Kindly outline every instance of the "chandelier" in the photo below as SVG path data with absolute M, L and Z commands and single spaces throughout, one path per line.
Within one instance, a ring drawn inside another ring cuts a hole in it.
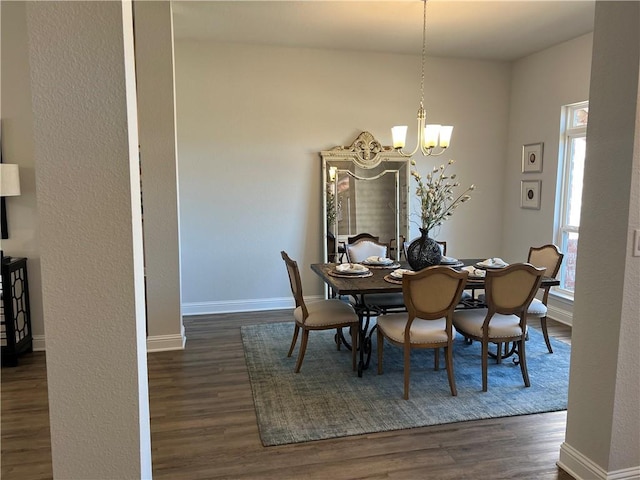
M 427 0 L 423 0 L 424 5 L 423 10 L 422 58 L 421 85 L 420 83 L 421 98 L 417 116 L 418 130 L 418 143 L 412 152 L 405 152 L 404 150 L 407 130 L 407 126 L 394 126 L 392 129 L 393 146 L 402 156 L 409 157 L 414 155 L 419 149 L 424 156 L 433 156 L 442 155 L 450 143 L 453 126 L 447 126 L 432 124 L 425 125 L 426 119 L 426 112 L 424 108 L 424 85 L 426 53 L 426 16 Z M 439 147 L 439 151 L 434 150 Z

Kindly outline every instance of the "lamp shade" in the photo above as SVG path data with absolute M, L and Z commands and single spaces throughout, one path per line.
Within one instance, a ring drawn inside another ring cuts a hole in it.
M 8 164 L 0 163 L 0 197 L 16 196 L 21 195 L 19 175 L 19 166 L 16 164 Z

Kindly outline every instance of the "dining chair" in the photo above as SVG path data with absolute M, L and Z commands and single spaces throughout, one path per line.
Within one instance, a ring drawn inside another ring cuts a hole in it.
M 348 236 L 347 239 L 347 244 L 355 243 L 356 242 L 362 239 L 366 239 L 371 240 L 378 242 L 379 240 L 379 236 L 375 236 L 371 234 L 364 232 L 358 234 L 354 236 Z
M 487 270 L 485 278 L 485 299 L 487 308 L 458 310 L 453 314 L 453 325 L 465 338 L 482 342 L 482 390 L 486 392 L 489 350 L 489 343 L 498 344 L 497 353 L 498 363 L 500 363 L 501 347 L 503 343 L 514 343 L 514 353 L 517 354 L 525 386 L 529 388 L 530 384 L 526 363 L 525 342 L 527 327 L 527 311 L 540 285 L 545 269 L 536 267 L 528 263 L 515 263 L 501 269 Z
M 447 373 L 452 396 L 457 396 L 453 365 L 453 340 L 455 333 L 452 323 L 455 308 L 459 301 L 468 277 L 468 271 L 457 271 L 447 266 L 432 266 L 417 272 L 403 275 L 403 294 L 407 313 L 393 313 L 377 317 L 378 374 L 383 374 L 384 339 L 392 344 L 403 348 L 404 358 L 404 399 L 408 401 L 410 378 L 410 354 L 412 349 L 427 348 L 435 349 L 435 369 L 439 370 L 439 349 L 444 347 Z
M 364 261 L 370 256 L 387 257 L 388 249 L 388 245 L 372 239 L 361 239 L 351 243 L 347 243 L 346 248 L 347 259 L 349 263 L 358 263 Z
M 527 262 L 537 267 L 542 267 L 546 269 L 545 276 L 555 278 L 558 274 L 563 260 L 564 254 L 560 252 L 557 246 L 553 244 L 549 244 L 538 247 L 530 247 Z M 547 305 L 549 293 L 551 287 L 540 287 L 543 291 L 542 299 L 534 298 L 526 313 L 531 317 L 539 318 L 546 345 L 549 353 L 553 353 L 547 329 Z
M 356 371 L 356 365 L 359 330 L 359 318 L 352 306 L 338 299 L 324 299 L 306 305 L 304 300 L 301 280 L 297 262 L 291 259 L 286 252 L 282 250 L 281 255 L 286 265 L 292 292 L 295 302 L 295 308 L 293 314 L 295 321 L 292 341 L 287 356 L 291 357 L 296 344 L 300 329 L 303 333 L 294 372 L 299 374 L 306 350 L 310 330 L 321 330 L 336 329 L 337 334 L 342 327 L 350 327 L 352 346 L 352 368 Z M 336 335 L 337 349 L 340 350 L 341 340 L 341 335 Z
M 388 243 L 389 247 L 389 253 L 390 257 L 396 260 L 401 260 L 404 250 L 405 249 L 398 249 L 397 244 L 396 238 L 391 238 Z M 404 235 L 400 235 L 400 245 L 404 245 L 405 239 Z

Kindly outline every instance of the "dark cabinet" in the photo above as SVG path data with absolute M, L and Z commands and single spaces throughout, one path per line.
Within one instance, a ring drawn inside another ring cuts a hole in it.
M 27 267 L 27 258 L 3 257 L 1 266 L 2 288 L 0 294 L 2 298 L 0 314 L 1 328 L 1 340 L 2 366 L 17 366 L 18 357 L 21 353 L 33 351 L 29 298 Z

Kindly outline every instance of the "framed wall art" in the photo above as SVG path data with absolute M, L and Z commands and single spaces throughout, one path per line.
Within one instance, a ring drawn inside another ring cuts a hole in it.
M 538 173 L 542 172 L 543 166 L 543 142 L 524 145 L 522 149 L 522 173 Z
M 541 209 L 541 180 L 521 180 L 521 208 L 534 209 Z

